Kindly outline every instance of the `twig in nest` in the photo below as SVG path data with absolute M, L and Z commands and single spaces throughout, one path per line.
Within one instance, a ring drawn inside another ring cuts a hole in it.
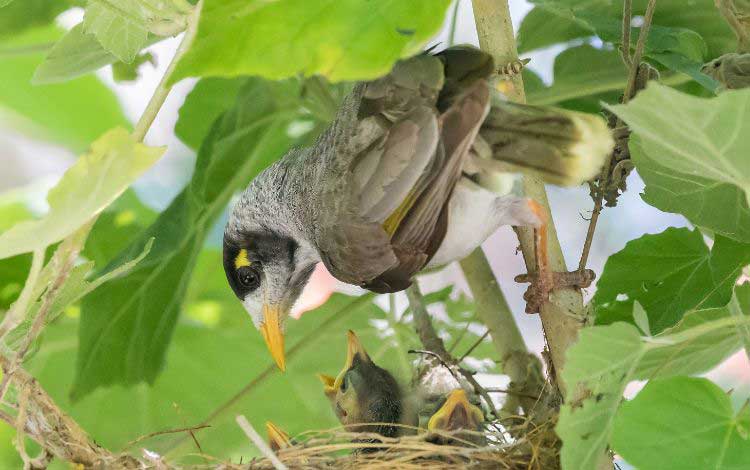
M 425 306 L 423 297 L 415 282 L 406 291 L 409 302 L 414 318 L 415 329 L 425 349 L 430 352 L 440 360 L 441 364 L 448 368 L 451 374 L 455 376 L 450 366 L 455 366 L 460 373 L 473 388 L 476 393 L 481 396 L 492 413 L 495 418 L 500 419 L 500 416 L 490 396 L 484 389 L 475 379 L 472 373 L 459 366 L 458 363 L 446 349 L 444 343 L 435 330 Z
M 236 418 L 236 422 L 246 435 L 255 445 L 260 451 L 273 465 L 276 470 L 288 470 L 287 466 L 280 461 L 267 444 L 243 415 L 238 415 Z
M 458 360 L 459 364 L 461 362 L 473 352 L 482 342 L 483 340 L 489 336 L 490 332 L 488 329 L 484 334 L 475 341 L 470 347 Z
M 173 429 L 158 431 L 147 434 L 129 442 L 124 446 L 124 449 L 127 449 L 143 441 L 160 435 L 180 433 L 187 432 L 191 432 L 211 427 L 211 425 L 207 424 L 196 425 L 196 426 Z

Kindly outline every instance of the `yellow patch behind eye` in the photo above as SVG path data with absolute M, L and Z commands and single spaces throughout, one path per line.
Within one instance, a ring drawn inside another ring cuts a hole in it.
M 247 256 L 247 250 L 243 249 L 241 249 L 235 259 L 235 268 L 238 269 L 245 266 L 250 266 L 251 264 Z

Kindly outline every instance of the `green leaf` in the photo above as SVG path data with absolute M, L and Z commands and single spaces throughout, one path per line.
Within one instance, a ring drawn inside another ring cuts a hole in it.
M 83 155 L 69 168 L 55 187 L 51 189 L 47 197 L 50 207 L 49 211 L 42 219 L 20 222 L 0 236 L 0 259 L 46 247 L 68 236 L 95 216 L 127 189 L 127 187 L 162 155 L 164 148 L 149 147 L 134 141 L 128 132 L 120 127 L 106 133 L 91 145 L 91 151 Z
M 527 93 L 528 103 L 543 105 L 553 104 L 577 98 L 614 91 L 621 93 L 626 83 L 627 75 L 620 56 L 616 51 L 610 50 L 598 49 L 588 45 L 584 45 L 567 49 L 556 57 L 554 67 L 554 82 L 551 87 L 533 90 Z
M 396 60 L 413 55 L 440 29 L 450 0 L 387 0 L 375 3 L 358 0 L 340 0 L 321 2 L 311 2 L 307 0 L 280 0 L 272 2 L 261 0 L 206 0 L 202 9 L 196 38 L 191 48 L 180 60 L 171 80 L 175 81 L 190 76 L 219 76 L 258 75 L 272 79 L 291 77 L 300 73 L 306 75 L 321 74 L 333 81 L 372 79 L 388 72 Z
M 148 226 L 156 219 L 157 213 L 142 204 L 133 190 L 129 188 L 121 196 L 104 210 L 97 219 L 92 229 L 82 254 L 88 259 L 94 261 L 96 266 L 103 266 L 108 263 Z
M 17 35 L 28 29 L 52 24 L 54 20 L 59 14 L 73 6 L 74 1 L 64 0 L 58 0 L 54 1 L 44 0 L 29 0 L 17 1 L 12 4 L 7 0 L 3 0 L 5 7 L 0 2 L 0 7 L 3 7 L 0 17 L 0 40 Z
M 30 360 L 29 369 L 60 406 L 101 444 L 111 449 L 122 449 L 129 442 L 148 433 L 197 425 L 219 410 L 207 421 L 212 427 L 194 432 L 206 454 L 231 457 L 236 463 L 241 455 L 251 455 L 255 452 L 234 421 L 235 414 L 244 414 L 259 431 L 265 421 L 271 419 L 293 435 L 311 429 L 326 429 L 338 425 L 316 373 L 337 374 L 346 361 L 346 329 L 355 330 L 374 360 L 382 366 L 390 367 L 388 359 L 394 351 L 388 347 L 378 354 L 379 331 L 370 324 L 372 319 L 383 319 L 383 312 L 371 303 L 372 295 L 353 297 L 336 294 L 323 306 L 288 323 L 287 340 L 289 347 L 286 374 L 279 373 L 267 352 L 266 346 L 239 302 L 227 286 L 225 296 L 233 301 L 231 307 L 218 313 L 228 319 L 211 326 L 184 318 L 176 327 L 172 346 L 169 350 L 163 372 L 152 385 L 101 388 L 77 401 L 72 401 L 68 394 L 74 374 L 76 350 L 75 335 L 79 325 L 75 318 L 65 315 L 47 328 L 39 352 Z M 177 457 L 196 452 L 193 442 L 185 433 L 163 435 L 143 442 L 138 445 L 163 454 L 172 449 L 169 455 Z M 102 420 L 102 410 L 106 410 L 107 420 Z
M 42 62 L 36 69 L 32 78 L 32 84 L 46 84 L 66 81 L 88 73 L 115 62 L 117 58 L 100 44 L 94 35 L 85 33 L 81 22 L 72 28 L 58 41 L 54 45 Z
M 186 97 L 184 103 L 179 110 L 179 116 L 175 126 L 174 132 L 185 144 L 194 149 L 198 149 L 201 143 L 207 135 L 214 120 L 233 105 L 241 88 L 246 82 L 246 77 L 238 77 L 233 79 L 215 78 L 201 79 Z
M 614 25 L 615 37 L 619 41 L 619 25 L 622 13 L 622 0 L 582 2 L 566 2 L 542 0 L 532 2 L 539 5 L 526 16 L 520 26 L 518 35 L 519 51 L 524 52 L 591 36 L 593 33 L 591 25 L 582 19 L 598 18 L 605 19 Z M 684 0 L 660 0 L 654 14 L 653 24 L 660 27 L 689 29 L 700 35 L 708 46 L 707 57 L 715 57 L 735 49 L 736 41 L 734 34 L 717 11 L 713 0 L 693 0 L 687 8 Z M 632 13 L 636 16 L 644 14 L 648 0 L 634 0 Z M 630 36 L 634 42 L 637 36 Z
M 657 333 L 675 324 L 685 312 L 692 309 L 725 306 L 730 299 L 733 287 L 743 268 L 750 260 L 750 244 L 740 244 L 724 237 L 717 237 L 713 249 L 709 251 L 700 232 L 696 230 L 670 228 L 660 234 L 652 235 L 648 234 L 629 242 L 623 250 L 611 256 L 606 263 L 593 300 L 597 310 L 597 324 L 606 324 L 621 319 L 622 310 L 631 311 L 633 301 L 638 301 L 648 313 L 651 330 Z M 618 301 L 618 295 L 626 295 L 627 299 Z
M 133 240 L 110 265 L 115 265 L 141 251 L 144 244 L 152 237 L 156 238 L 151 255 L 128 276 L 109 283 L 83 299 L 80 337 L 80 350 L 73 396 L 79 398 L 101 385 L 120 384 L 135 384 L 142 381 L 153 382 L 163 367 L 164 359 L 195 263 L 207 235 L 235 192 L 246 185 L 255 175 L 302 140 L 289 137 L 288 128 L 291 123 L 311 119 L 301 109 L 295 97 L 299 95 L 299 84 L 294 81 L 275 83 L 253 78 L 249 80 L 240 92 L 235 106 L 217 120 L 199 152 L 192 180 L 150 227 Z
M 0 260 L 0 311 L 7 310 L 10 306 L 17 298 L 21 291 L 27 277 L 31 264 L 31 256 L 28 254 L 24 254 Z M 15 195 L 13 193 L 0 196 L 0 231 L 5 231 L 15 224 L 24 220 L 30 219 L 32 215 L 25 204 L 16 199 Z
M 750 197 L 750 140 L 745 137 L 750 134 L 750 90 L 729 91 L 710 99 L 693 97 L 663 86 L 652 84 L 627 105 L 613 106 L 612 110 L 627 123 L 636 133 L 634 163 L 646 182 L 645 201 L 665 211 L 683 213 L 691 222 L 740 241 L 750 242 L 750 210 L 747 203 Z
M 147 20 L 137 0 L 120 0 L 115 4 L 99 0 L 88 0 L 83 25 L 85 32 L 93 34 L 102 46 L 123 62 L 130 63 L 147 42 L 148 31 Z
M 0 8 L 4 7 L 11 3 L 14 0 L 0 0 Z
M 738 413 L 734 412 L 729 396 L 709 379 L 677 377 L 669 379 L 649 382 L 636 398 L 624 404 L 617 415 L 613 435 L 613 446 L 627 461 L 642 470 L 659 470 L 669 468 L 677 468 L 685 470 L 700 470 L 709 469 L 722 470 L 750 468 L 750 441 L 747 436 L 750 425 L 750 408 L 745 407 Z
M 579 341 L 568 350 L 563 377 L 568 388 L 583 393 L 583 398 L 572 402 L 568 401 L 561 409 L 556 431 L 562 440 L 561 463 L 564 470 L 594 470 L 608 445 L 614 415 L 620 403 L 625 387 L 631 379 L 635 368 L 645 352 L 635 327 L 620 322 L 606 327 L 594 327 L 581 330 Z
M 35 69 L 44 56 L 46 48 L 39 49 L 35 46 L 57 40 L 62 34 L 58 28 L 52 26 L 31 30 L 0 43 L 0 48 L 26 51 L 22 54 L 5 55 L 0 51 L 2 66 L 0 70 L 0 107 L 10 110 L 10 123 L 20 129 L 69 146 L 76 152 L 84 151 L 86 146 L 110 128 L 117 126 L 130 127 L 114 94 L 95 77 L 84 77 L 69 83 L 57 85 L 32 86 L 31 79 Z
M 563 372 L 563 378 L 569 390 L 575 390 L 575 395 L 567 400 L 561 411 L 556 430 L 563 441 L 561 460 L 564 470 L 593 470 L 609 444 L 615 415 L 621 402 L 626 385 L 631 381 L 705 372 L 718 364 L 742 346 L 737 329 L 738 325 L 750 322 L 749 317 L 735 318 L 724 308 L 690 312 L 678 326 L 655 337 L 641 338 L 635 326 L 623 323 L 585 328 L 581 332 L 579 341 L 568 350 L 566 366 Z
M 543 7 L 535 7 L 522 19 L 517 35 L 517 45 L 519 53 L 524 53 L 559 43 L 564 43 L 576 39 L 589 36 L 592 34 L 589 28 L 584 27 L 571 19 L 560 16 Z
M 137 80 L 139 77 L 139 70 L 144 63 L 150 63 L 152 66 L 156 64 L 154 56 L 149 52 L 145 52 L 137 55 L 135 59 L 131 63 L 119 62 L 112 63 L 112 76 L 114 81 L 119 82 L 129 82 Z

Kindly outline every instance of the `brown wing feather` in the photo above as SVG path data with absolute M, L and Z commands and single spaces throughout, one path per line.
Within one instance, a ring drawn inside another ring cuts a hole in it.
M 414 195 L 417 200 L 401 220 L 391 240 L 391 244 L 398 260 L 398 264 L 366 284 L 366 288 L 379 292 L 387 292 L 404 289 L 410 285 L 412 276 L 424 267 L 437 250 L 446 233 L 448 220 L 448 204 L 453 190 L 461 175 L 465 159 L 489 108 L 489 88 L 486 80 L 477 80 L 464 94 L 457 98 L 447 111 L 441 115 L 439 121 L 441 129 L 440 141 L 435 158 L 445 160 L 442 165 L 436 165 L 432 171 L 424 175 L 425 180 L 418 185 L 423 188 L 421 194 Z

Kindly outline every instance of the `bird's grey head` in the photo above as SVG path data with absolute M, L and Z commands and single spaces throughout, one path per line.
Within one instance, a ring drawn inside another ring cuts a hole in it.
M 311 262 L 310 257 L 299 241 L 288 235 L 269 227 L 265 219 L 272 219 L 271 213 L 260 207 L 254 207 L 257 202 L 247 197 L 247 192 L 233 209 L 225 230 L 223 244 L 223 264 L 228 283 L 251 317 L 254 324 L 262 334 L 273 357 L 280 369 L 285 370 L 284 341 L 285 322 L 290 311 L 306 284 L 315 267 L 315 262 Z

